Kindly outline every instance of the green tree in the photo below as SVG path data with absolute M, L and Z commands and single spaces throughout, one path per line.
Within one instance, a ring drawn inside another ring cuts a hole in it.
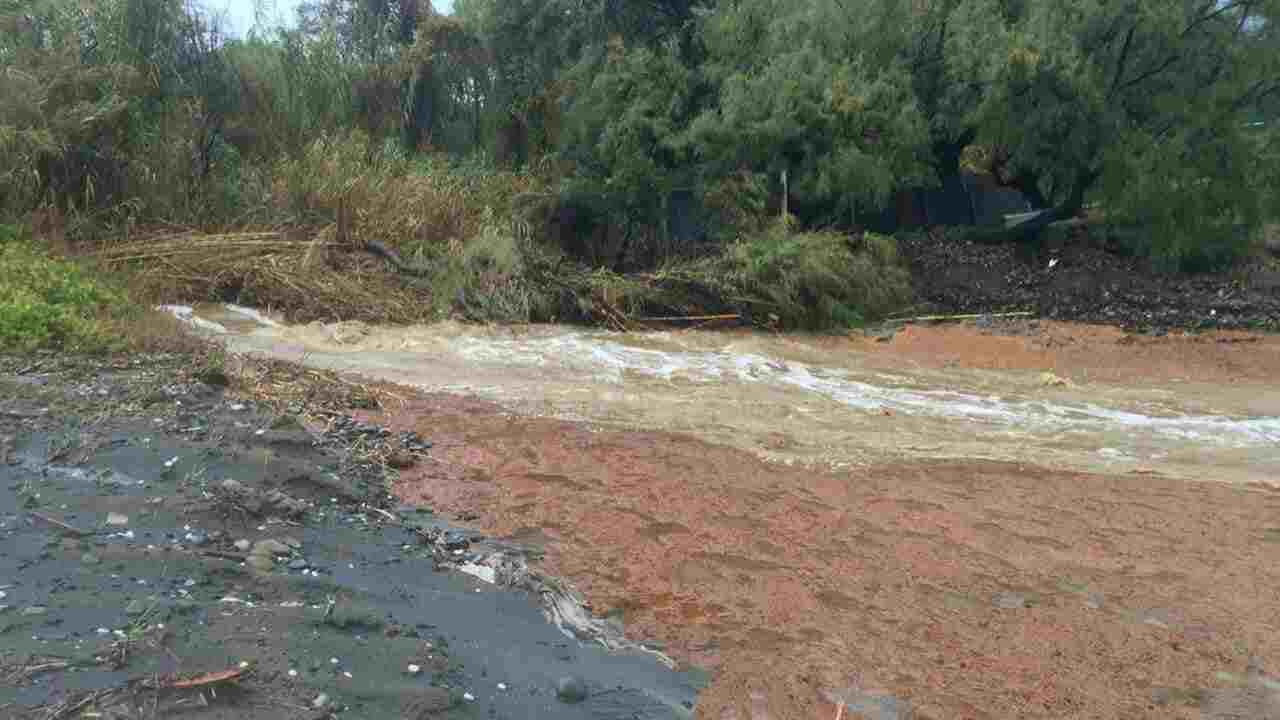
M 991 87 L 974 117 L 984 142 L 1006 148 L 1010 162 L 1036 178 L 1054 207 L 1044 222 L 1075 215 L 1091 195 L 1097 196 L 1110 220 L 1141 228 L 1141 248 L 1175 263 L 1211 263 L 1231 257 L 1265 219 L 1271 174 L 1260 165 L 1274 141 L 1275 127 L 1248 127 L 1261 105 L 1280 92 L 1280 54 L 1275 51 L 1280 4 L 1272 0 L 1214 0 L 1057 3 L 1039 0 L 1029 3 L 1025 17 L 986 34 L 990 56 L 1000 60 Z
M 688 135 L 704 165 L 704 175 L 719 175 L 743 169 L 777 178 L 787 174 L 789 194 L 811 222 L 848 222 L 860 213 L 883 206 L 894 189 L 921 182 L 930 175 L 928 163 L 929 126 L 915 97 L 908 68 L 877 37 L 875 23 L 863 25 L 858 3 L 826 0 L 784 5 L 760 0 L 721 4 L 706 26 L 709 74 L 718 85 L 718 102 L 694 121 Z

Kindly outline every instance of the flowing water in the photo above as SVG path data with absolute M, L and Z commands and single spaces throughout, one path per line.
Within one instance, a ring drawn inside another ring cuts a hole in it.
M 866 353 L 838 338 L 734 332 L 667 332 L 621 333 L 556 326 L 484 328 L 450 323 L 401 328 L 368 326 L 358 323 L 286 325 L 248 308 L 213 306 L 169 309 L 201 331 L 223 337 L 230 349 L 437 391 L 469 394 L 496 401 L 516 413 L 581 420 L 600 425 L 678 432 L 745 449 L 775 461 L 841 467 L 917 458 L 993 459 L 1091 471 L 1153 473 L 1195 480 L 1274 482 L 1280 462 L 1280 391 L 1269 388 L 1146 382 L 1138 384 L 1064 384 L 1035 372 L 927 369 L 891 355 Z

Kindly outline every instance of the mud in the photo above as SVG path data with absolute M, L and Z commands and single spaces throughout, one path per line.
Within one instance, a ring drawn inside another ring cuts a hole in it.
M 419 387 L 400 390 L 403 403 L 364 419 L 433 439 L 432 455 L 397 479 L 395 494 L 517 544 L 542 550 L 541 568 L 583 592 L 593 612 L 689 667 L 712 667 L 715 679 L 698 701 L 696 717 L 729 720 L 850 717 L 883 718 L 1267 718 L 1280 716 L 1280 541 L 1280 491 L 1276 487 L 1276 340 L 1262 335 L 1139 336 L 1079 326 L 984 323 L 964 328 L 909 328 L 868 337 L 816 338 L 680 333 L 620 335 L 563 329 L 377 328 L 353 325 L 229 329 L 230 346 Z
M 547 621 L 539 598 L 441 567 L 466 561 L 484 542 L 438 519 L 426 508 L 387 506 L 386 477 L 351 459 L 338 434 L 311 434 L 292 420 L 203 384 L 177 381 L 185 375 L 183 358 L 149 358 L 108 366 L 34 372 L 8 361 L 0 378 L 0 710 L 0 718 L 79 717 L 77 702 L 97 717 L 288 718 L 501 717 L 686 717 L 692 712 L 701 676 L 671 671 L 651 654 L 608 652 L 597 642 L 578 641 Z M 246 673 L 239 681 L 179 690 L 169 685 L 218 673 Z M 587 690 L 582 702 L 567 704 L 557 697 L 557 686 L 568 676 Z M 422 538 L 447 536 L 458 557 L 441 562 L 438 549 Z
M 401 477 L 395 492 L 455 516 L 470 516 L 486 531 L 544 544 L 546 568 L 583 589 L 598 614 L 618 618 L 634 638 L 657 638 L 677 659 L 718 669 L 698 708 L 700 718 L 834 718 L 833 696 L 863 708 L 865 717 L 992 718 L 1201 717 L 1201 699 L 1253 687 L 1271 714 L 1280 708 L 1268 687 L 1280 665 L 1280 600 L 1272 590 L 1280 580 L 1280 491 L 1266 486 L 1240 487 L 1138 476 L 1110 477 L 999 463 L 897 463 L 847 473 L 780 467 L 746 453 L 668 433 L 604 431 L 574 423 L 511 417 L 490 404 L 437 394 L 382 418 L 397 427 L 437 428 L 433 461 Z M 1249 686 L 1246 671 L 1251 659 L 1265 671 Z

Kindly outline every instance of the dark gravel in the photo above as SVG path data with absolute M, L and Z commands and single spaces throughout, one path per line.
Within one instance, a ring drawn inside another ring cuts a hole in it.
M 1235 329 L 1280 330 L 1280 266 L 1265 258 L 1254 258 L 1228 272 L 1195 274 L 1160 272 L 1144 259 L 1125 256 L 1080 240 L 1052 243 L 1036 248 L 1012 245 L 990 245 L 947 238 L 936 232 L 933 237 L 922 234 L 902 238 L 899 244 L 913 271 L 918 296 L 929 313 L 992 313 L 1006 311 L 1030 311 L 1049 319 L 1121 326 L 1131 330 L 1156 331 L 1171 329 Z

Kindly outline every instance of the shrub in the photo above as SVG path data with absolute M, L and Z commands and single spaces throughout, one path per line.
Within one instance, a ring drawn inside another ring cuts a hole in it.
M 108 345 L 110 339 L 97 320 L 104 315 L 123 314 L 127 308 L 123 292 L 90 276 L 76 263 L 51 258 L 21 237 L 15 228 L 0 226 L 0 349 L 11 351 L 27 351 L 38 348 L 102 349 Z
M 780 222 L 760 233 L 728 246 L 723 257 L 715 260 L 713 272 L 721 275 L 720 282 L 728 285 L 758 313 L 772 315 L 781 326 L 818 330 L 852 326 L 873 318 L 881 317 L 910 299 L 910 274 L 899 260 L 896 241 L 890 237 L 868 233 L 858 240 L 833 232 L 795 232 Z

